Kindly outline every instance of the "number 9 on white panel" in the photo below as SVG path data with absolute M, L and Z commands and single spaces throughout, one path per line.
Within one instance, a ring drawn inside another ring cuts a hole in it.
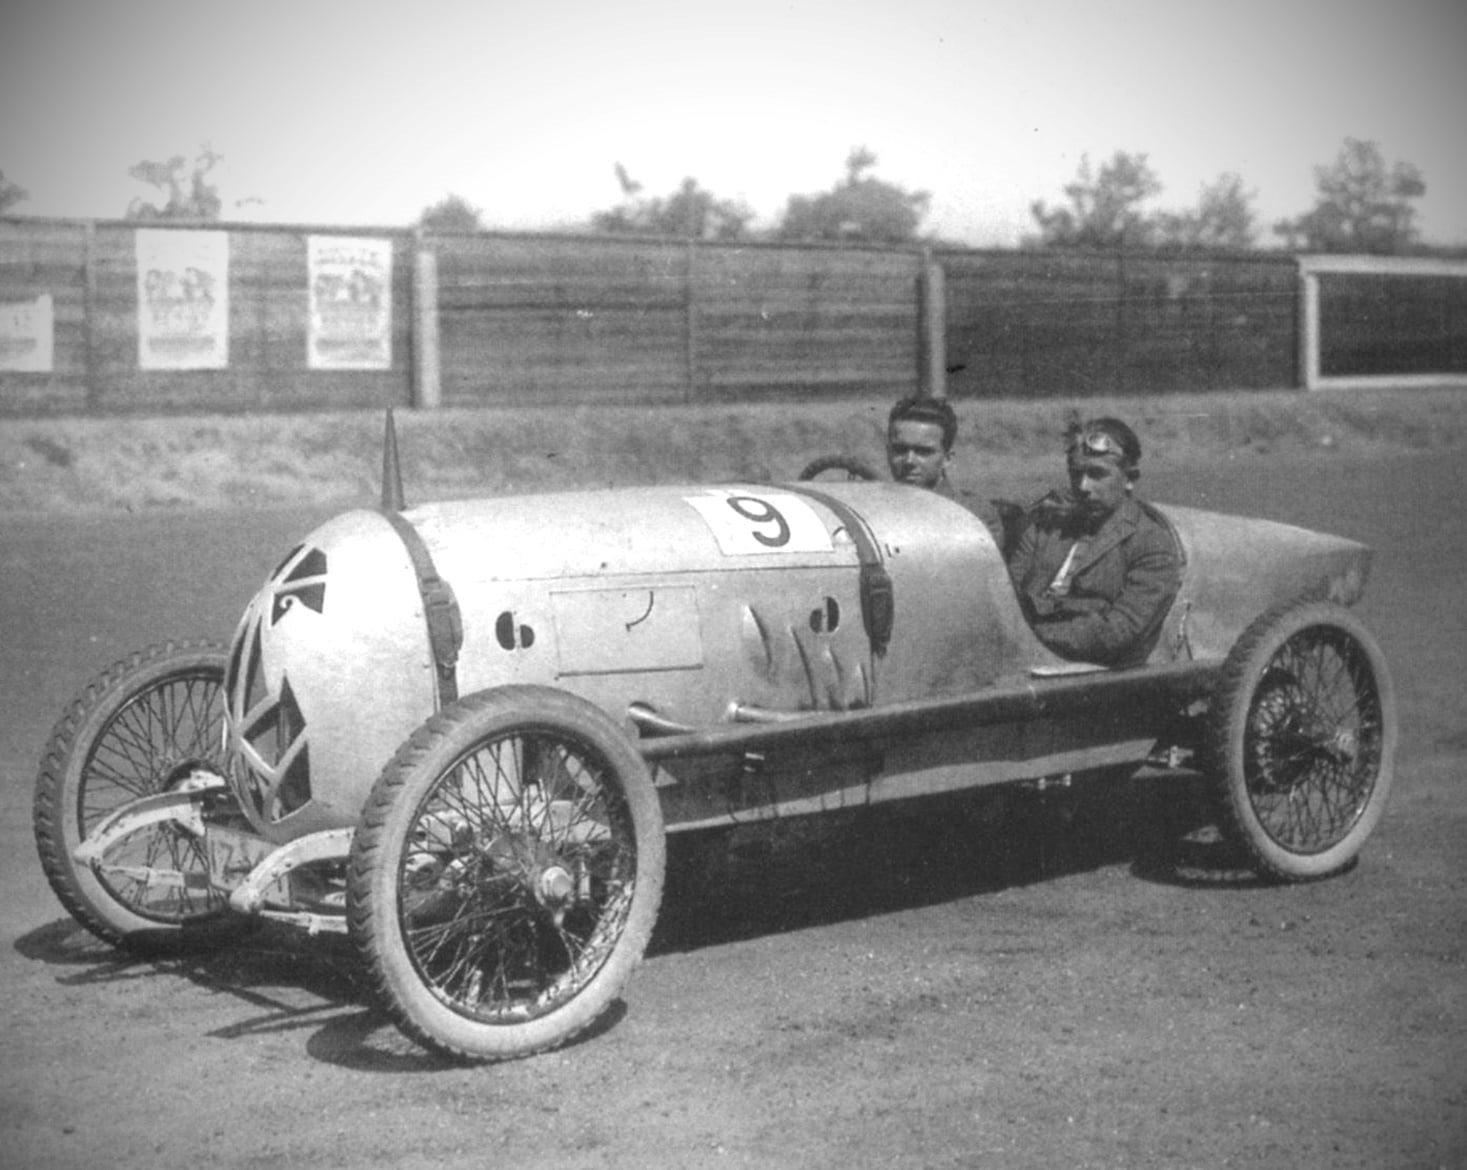
M 742 556 L 796 552 L 803 553 L 832 551 L 832 544 L 824 523 L 807 501 L 793 495 L 727 490 L 684 499 L 701 514 L 725 556 Z

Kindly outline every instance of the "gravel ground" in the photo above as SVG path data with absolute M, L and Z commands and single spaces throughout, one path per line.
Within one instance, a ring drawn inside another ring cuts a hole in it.
M 266 929 L 213 953 L 155 961 L 129 959 L 92 942 L 66 918 L 43 881 L 30 839 L 30 784 L 51 720 L 93 672 L 136 646 L 180 634 L 227 635 L 244 600 L 318 512 L 194 512 L 136 517 L 0 518 L 0 685 L 8 706 L 0 731 L 0 976 L 7 991 L 0 1021 L 0 1163 L 30 1167 L 560 1167 L 1156 1167 L 1467 1167 L 1467 695 L 1467 513 L 1454 505 L 1461 459 L 1450 455 L 1253 462 L 1143 480 L 1156 499 L 1290 521 L 1368 541 L 1379 555 L 1362 615 L 1385 647 L 1401 692 L 1402 748 L 1393 803 L 1358 866 L 1335 879 L 1294 887 L 1260 885 L 1211 838 L 1204 794 L 1192 783 L 1134 781 L 1086 803 L 1029 798 L 873 812 L 712 846 L 682 842 L 674 852 L 664 916 L 624 1000 L 593 1033 L 565 1050 L 509 1065 L 463 1069 L 410 1046 L 365 999 L 356 959 L 343 942 Z

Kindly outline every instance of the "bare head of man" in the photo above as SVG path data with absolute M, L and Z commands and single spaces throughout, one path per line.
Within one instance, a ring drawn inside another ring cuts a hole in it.
M 937 488 L 945 480 L 957 431 L 956 415 L 948 401 L 926 397 L 912 397 L 900 400 L 891 410 L 888 421 L 886 453 L 891 476 L 898 482 L 929 489 Z

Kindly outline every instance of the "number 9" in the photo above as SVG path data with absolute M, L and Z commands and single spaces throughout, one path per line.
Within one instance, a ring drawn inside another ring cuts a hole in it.
M 791 534 L 789 524 L 778 510 L 765 500 L 750 496 L 728 496 L 727 503 L 738 515 L 756 525 L 775 525 L 775 532 L 771 535 L 756 530 L 752 534 L 755 540 L 766 547 L 777 548 L 789 543 Z

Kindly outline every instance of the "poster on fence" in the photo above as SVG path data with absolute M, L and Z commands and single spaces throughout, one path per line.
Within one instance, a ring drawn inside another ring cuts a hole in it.
M 0 303 L 0 371 L 33 372 L 51 373 L 53 369 L 54 337 L 53 297 L 49 294 L 44 294 L 29 301 Z
M 309 314 L 308 359 L 309 369 L 380 370 L 391 368 L 391 328 L 392 240 L 311 235 L 308 239 Z
M 145 370 L 183 370 L 222 369 L 228 366 L 228 238 L 227 232 L 140 229 L 135 232 L 138 290 L 139 366 Z

